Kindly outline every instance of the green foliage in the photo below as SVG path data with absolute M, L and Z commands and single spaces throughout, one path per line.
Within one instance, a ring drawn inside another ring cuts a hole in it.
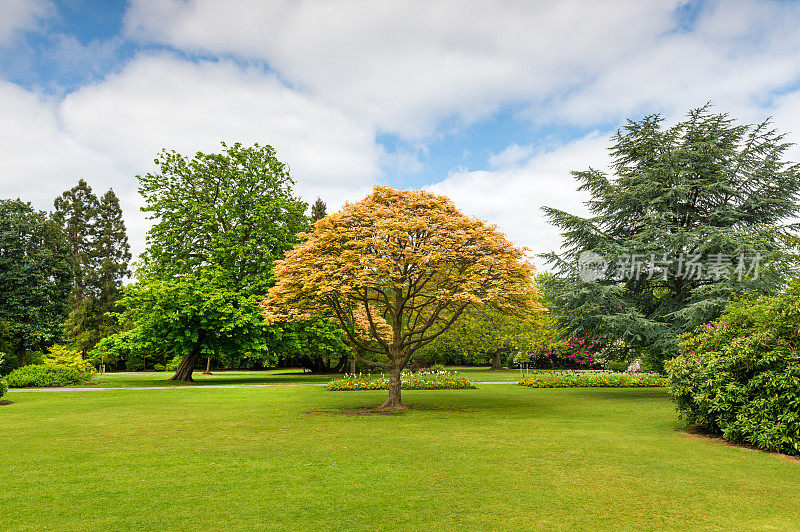
M 6 380 L 0 378 L 0 399 L 7 392 L 8 388 L 8 384 Z
M 477 387 L 466 378 L 456 376 L 454 372 L 439 371 L 435 372 L 414 372 L 404 371 L 401 375 L 401 388 L 409 390 L 473 389 Z M 334 380 L 326 384 L 326 389 L 332 391 L 381 390 L 389 389 L 389 378 L 384 375 L 377 376 L 357 374 L 359 375 L 348 375 L 343 378 Z
M 656 374 L 641 373 L 637 374 L 624 374 L 599 371 L 555 371 L 536 373 L 518 382 L 522 386 L 537 388 L 599 387 L 605 388 L 636 387 L 661 387 L 666 386 L 667 382 L 664 378 Z
M 72 306 L 64 327 L 65 339 L 84 353 L 91 350 L 99 340 L 117 331 L 116 323 L 109 313 L 113 311 L 120 294 L 122 280 L 129 275 L 128 264 L 131 258 L 127 236 L 119 201 L 113 190 L 109 190 L 98 200 L 85 180 L 80 180 L 77 185 L 56 198 L 54 218 L 62 227 L 68 241 L 76 274 L 74 284 Z
M 181 358 L 180 356 L 176 356 L 169 360 L 165 367 L 167 371 L 176 371 L 178 368 L 180 364 Z
M 327 215 L 325 202 L 318 197 L 315 202 L 312 206 L 311 211 L 311 221 L 315 222 L 322 219 Z
M 670 386 L 679 412 L 687 421 L 704 425 L 708 430 L 722 434 L 725 439 L 735 443 L 748 443 L 761 449 L 800 455 L 800 281 L 795 281 L 788 290 L 777 296 L 741 300 L 719 319 L 683 336 L 680 343 L 682 354 L 667 364 Z
M 63 366 L 43 365 L 28 365 L 18 368 L 7 376 L 8 385 L 12 388 L 41 387 L 60 387 L 74 385 L 84 384 L 90 380 L 91 374 L 69 367 Z
M 250 351 L 264 358 L 271 356 L 268 350 L 268 331 L 258 304 L 261 297 L 237 291 L 224 273 L 217 270 L 198 271 L 196 276 L 179 277 L 170 280 L 144 279 L 125 288 L 123 320 L 135 324 L 134 328 L 117 334 L 101 341 L 92 353 L 94 359 L 105 357 L 110 360 L 125 358 L 128 369 L 142 366 L 137 362 L 148 356 L 176 357 L 199 348 L 198 355 L 213 355 L 217 353 L 239 354 Z
M 58 340 L 70 297 L 73 274 L 68 246 L 58 225 L 49 219 L 44 212 L 34 210 L 30 204 L 15 200 L 0 200 L 0 320 L 3 324 L 2 342 L 7 348 L 7 354 L 13 355 L 15 365 L 27 364 L 29 351 L 45 348 Z
M 92 247 L 93 218 L 95 217 L 98 206 L 98 201 L 96 196 L 85 180 L 80 179 L 75 187 L 66 191 L 54 200 L 54 208 L 53 219 L 62 229 L 68 243 L 74 272 L 74 299 L 79 300 L 85 296 L 86 290 L 86 278 L 92 268 L 94 260 L 94 251 Z
M 351 354 L 351 349 L 346 342 L 346 334 L 336 323 L 329 319 L 317 316 L 305 321 L 289 322 L 273 325 L 270 329 L 271 350 L 281 358 L 281 365 L 291 367 L 304 367 L 314 371 L 322 371 L 327 372 L 344 369 L 343 365 Z
M 154 366 L 154 370 L 157 371 L 166 371 L 166 366 L 162 364 L 155 364 Z M 176 367 L 177 369 L 177 366 Z
M 277 160 L 273 147 L 256 145 L 244 147 L 239 143 L 229 146 L 222 142 L 223 153 L 207 154 L 199 152 L 192 158 L 164 149 L 156 160 L 160 172 L 139 176 L 139 191 L 147 204 L 143 209 L 156 222 L 147 234 L 148 247 L 143 259 L 147 275 L 164 279 L 177 275 L 187 275 L 210 266 L 226 272 L 236 288 L 263 295 L 272 284 L 272 264 L 296 243 L 296 234 L 309 228 L 305 214 L 306 204 L 293 195 L 293 182 L 285 164 Z
M 143 209 L 156 222 L 147 234 L 148 247 L 143 256 L 137 282 L 125 289 L 124 309 L 120 322 L 130 324 L 132 330 L 113 341 L 113 347 L 156 356 L 184 356 L 186 362 L 173 378 L 189 381 L 196 361 L 202 355 L 224 357 L 231 366 L 235 358 L 268 360 L 269 331 L 264 325 L 258 302 L 272 284 L 272 264 L 296 243 L 296 234 L 307 229 L 306 205 L 293 195 L 291 178 L 285 165 L 276 159 L 274 148 L 267 146 L 243 147 L 239 142 L 229 147 L 224 142 L 222 154 L 197 153 L 192 159 L 164 149 L 156 161 L 160 172 L 139 176 L 139 190 L 147 204 Z
M 735 124 L 726 114 L 713 114 L 705 107 L 691 111 L 685 120 L 671 127 L 663 127 L 663 118 L 657 115 L 630 122 L 613 137 L 611 178 L 595 168 L 573 173 L 582 191 L 589 192 L 591 217 L 583 218 L 552 208 L 544 208 L 552 223 L 562 230 L 566 252 L 545 255 L 560 273 L 545 280 L 544 291 L 562 326 L 574 334 L 600 339 L 607 347 L 620 349 L 619 358 L 641 353 L 650 366 L 660 371 L 663 361 L 678 354 L 676 336 L 718 317 L 731 297 L 746 291 L 765 293 L 775 290 L 797 271 L 798 263 L 791 242 L 796 226 L 786 225 L 799 213 L 800 175 L 799 165 L 782 160 L 790 144 L 766 122 L 756 126 Z M 678 255 L 711 257 L 717 254 L 733 257 L 761 255 L 760 274 L 714 276 L 706 270 L 696 278 L 682 271 Z M 576 269 L 578 257 L 584 251 L 592 251 L 611 262 L 597 282 L 581 282 Z M 619 277 L 612 265 L 621 258 L 637 256 L 644 261 L 668 259 L 651 275 Z
M 630 364 L 629 362 L 622 360 L 610 360 L 606 362 L 606 369 L 616 372 L 622 372 L 626 371 Z
M 510 361 L 522 353 L 529 353 L 541 348 L 553 339 L 555 332 L 551 329 L 552 322 L 546 314 L 522 317 L 503 313 L 488 307 L 481 307 L 467 310 L 451 327 L 424 349 L 423 353 L 429 360 L 446 358 L 445 352 L 457 353 L 460 358 L 473 364 L 491 363 L 494 369 L 500 369 L 505 358 Z
M 73 349 L 62 345 L 55 345 L 48 349 L 48 353 L 42 363 L 50 366 L 63 366 L 73 368 L 85 373 L 91 374 L 96 371 L 92 364 L 83 358 L 81 354 L 77 349 Z

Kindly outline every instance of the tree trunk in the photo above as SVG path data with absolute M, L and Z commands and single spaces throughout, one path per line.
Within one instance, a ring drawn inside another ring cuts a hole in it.
M 388 410 L 405 408 L 401 400 L 401 375 L 402 369 L 398 364 L 390 370 L 389 390 L 388 388 L 389 393 L 388 397 L 384 404 L 379 407 L 379 410 Z
M 492 361 L 491 370 L 503 370 L 501 356 L 503 351 L 499 349 L 493 353 Z
M 356 359 L 355 354 L 351 359 L 351 374 L 355 374 L 356 370 Z
M 211 373 L 210 368 L 211 361 L 211 357 L 209 356 L 207 357 L 207 361 L 206 370 L 202 373 L 208 375 L 212 374 Z
M 198 340 L 198 343 L 194 346 L 192 350 L 183 357 L 176 372 L 169 380 L 185 382 L 193 382 L 192 375 L 196 363 L 200 356 L 202 347 L 202 342 Z
M 333 369 L 333 372 L 338 373 L 340 373 L 344 371 L 344 369 L 347 365 L 348 359 L 348 355 L 342 355 L 339 360 L 337 364 Z

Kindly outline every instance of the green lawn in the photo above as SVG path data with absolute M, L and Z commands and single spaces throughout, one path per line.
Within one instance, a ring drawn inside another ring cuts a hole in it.
M 328 392 L 318 387 L 306 387 L 38 393 L 8 392 L 12 404 L 0 407 L 0 525 L 2 529 L 173 529 L 186 530 L 280 528 L 325 529 L 550 529 L 562 527 L 589 529 L 796 529 L 800 523 L 800 462 L 682 434 L 670 400 L 661 389 L 532 389 L 509 385 L 485 385 L 474 391 L 404 391 L 404 401 L 422 407 L 397 415 L 354 415 L 350 408 L 373 406 L 383 401 L 385 392 Z
M 281 369 L 279 370 L 253 371 L 213 371 L 211 375 L 203 375 L 200 370 L 194 372 L 193 377 L 197 385 L 261 384 L 318 383 L 326 383 L 338 375 L 304 373 L 302 369 Z M 107 373 L 103 375 L 95 375 L 92 386 L 109 387 L 193 386 L 192 383 L 177 382 L 168 380 L 174 372 L 123 372 L 119 373 Z
M 292 368 L 275 370 L 259 371 L 214 371 L 212 375 L 204 375 L 199 371 L 195 371 L 193 377 L 197 384 L 205 385 L 214 384 L 277 384 L 300 383 L 325 383 L 340 376 L 336 374 L 318 374 L 304 373 L 304 370 Z M 121 372 L 95 376 L 92 386 L 105 387 L 139 387 L 162 386 L 192 386 L 191 383 L 172 382 L 168 380 L 173 372 L 135 372 L 131 373 Z M 519 380 L 519 370 L 490 371 L 486 368 L 474 367 L 450 367 L 449 370 L 456 371 L 474 381 L 511 381 L 515 382 Z

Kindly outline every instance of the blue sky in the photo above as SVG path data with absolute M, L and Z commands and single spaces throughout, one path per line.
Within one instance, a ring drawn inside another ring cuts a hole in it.
M 760 121 L 770 116 L 792 141 L 800 140 L 800 10 L 798 2 L 571 1 L 549 3 L 428 1 L 222 2 L 211 0 L 133 0 L 129 2 L 62 0 L 0 0 L 0 113 L 6 124 L 0 134 L 0 197 L 24 197 L 40 208 L 50 208 L 53 197 L 82 177 L 100 191 L 112 186 L 121 197 L 135 252 L 142 251 L 147 223 L 140 214 L 135 175 L 152 169 L 152 158 L 162 146 L 186 152 L 215 150 L 221 140 L 272 143 L 291 168 L 300 194 L 309 201 L 321 195 L 332 209 L 363 196 L 373 184 L 429 189 L 450 195 L 463 210 L 497 224 L 517 242 L 539 253 L 559 246 L 559 236 L 540 215 L 542 204 L 582 212 L 584 197 L 577 193 L 568 171 L 607 164 L 608 137 L 627 119 L 660 112 L 669 122 L 707 101 L 745 122 Z

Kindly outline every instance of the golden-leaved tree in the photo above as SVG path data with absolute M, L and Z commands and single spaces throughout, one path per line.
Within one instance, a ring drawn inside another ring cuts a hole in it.
M 436 339 L 472 306 L 490 306 L 502 312 L 526 316 L 541 311 L 539 295 L 532 282 L 533 266 L 527 262 L 523 250 L 514 246 L 494 227 L 460 213 L 449 198 L 422 191 L 400 191 L 376 186 L 372 193 L 364 199 L 318 221 L 313 232 L 299 237 L 304 240 L 275 265 L 274 273 L 277 281 L 262 304 L 267 320 L 306 319 L 312 315 L 329 315 L 341 324 L 356 352 L 372 356 L 360 360 L 389 372 L 389 396 L 381 409 L 402 408 L 400 374 L 414 352 Z

